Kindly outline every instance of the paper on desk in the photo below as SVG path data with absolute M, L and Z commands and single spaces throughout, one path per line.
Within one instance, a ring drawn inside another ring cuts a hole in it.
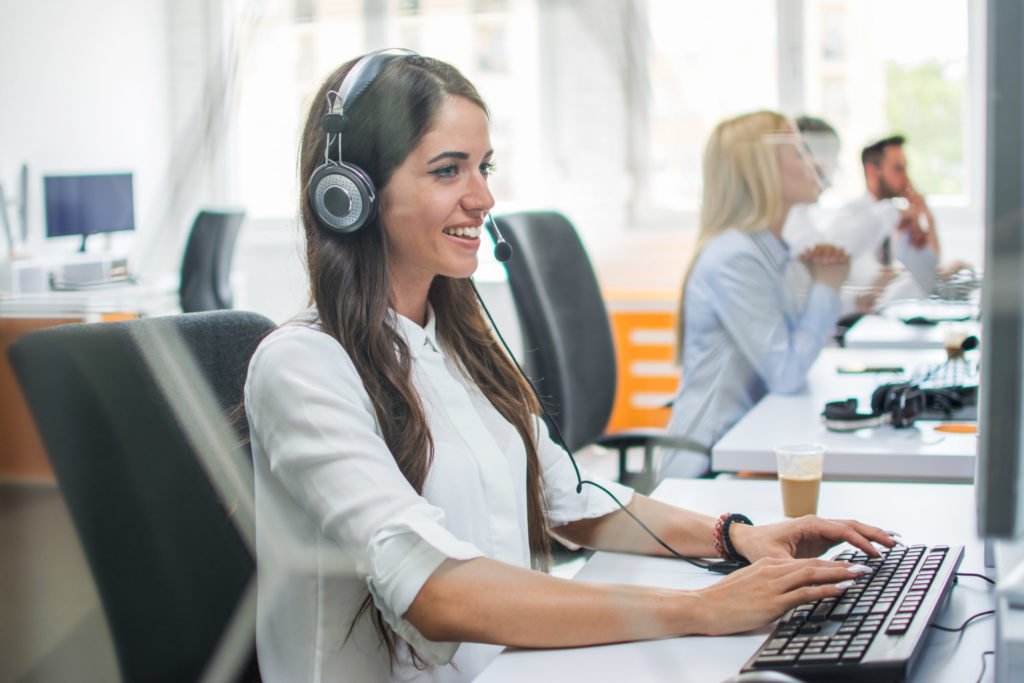
M 897 237 L 897 243 L 895 253 L 896 258 L 906 267 L 922 290 L 926 297 L 933 292 L 935 285 L 938 260 L 937 255 L 930 245 L 919 248 L 913 247 L 910 243 L 910 231 L 900 231 Z

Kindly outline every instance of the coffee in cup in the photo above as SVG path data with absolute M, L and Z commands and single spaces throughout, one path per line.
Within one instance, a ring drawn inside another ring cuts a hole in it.
M 787 517 L 796 517 L 816 513 L 822 476 L 825 448 L 822 444 L 804 443 L 782 445 L 775 447 L 778 475 L 781 488 L 784 512 Z

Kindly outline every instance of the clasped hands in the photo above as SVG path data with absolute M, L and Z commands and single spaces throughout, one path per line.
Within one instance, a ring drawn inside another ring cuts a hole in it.
M 837 291 L 850 274 L 850 255 L 841 247 L 825 243 L 820 243 L 806 249 L 800 256 L 800 260 L 807 267 L 813 281 L 823 283 Z

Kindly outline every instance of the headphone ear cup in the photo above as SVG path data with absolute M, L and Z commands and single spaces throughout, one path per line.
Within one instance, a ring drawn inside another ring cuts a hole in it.
M 838 401 L 827 403 L 821 416 L 826 428 L 832 431 L 845 432 L 870 427 L 877 427 L 889 422 L 889 416 L 872 413 L 862 414 L 857 412 L 858 399 L 850 398 L 843 401 Z
M 876 388 L 872 394 L 871 403 L 871 410 L 874 415 L 881 415 L 887 412 L 891 409 L 892 401 L 891 397 L 892 391 L 898 385 L 892 384 L 883 384 Z
M 912 426 L 917 418 L 926 409 L 926 398 L 924 393 L 917 385 L 907 384 L 901 389 L 900 404 L 900 414 L 898 420 L 894 418 L 894 424 L 898 427 L 907 427 Z
M 330 162 L 317 169 L 310 179 L 308 191 L 312 210 L 323 227 L 332 232 L 345 234 L 360 230 L 375 217 L 377 208 L 377 199 L 375 187 L 368 175 L 356 166 L 350 164 Z
M 887 384 L 879 386 L 872 395 L 872 411 L 878 415 L 891 414 L 891 425 L 898 428 L 908 427 L 912 425 L 917 417 L 925 408 L 925 396 L 918 386 L 907 383 L 898 383 L 896 384 Z

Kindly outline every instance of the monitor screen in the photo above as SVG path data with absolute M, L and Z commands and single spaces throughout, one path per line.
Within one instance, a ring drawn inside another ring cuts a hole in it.
M 135 229 L 132 173 L 112 174 L 52 176 L 44 176 L 44 196 L 47 236 L 54 237 L 73 235 L 85 236 L 96 233 L 130 230 Z

